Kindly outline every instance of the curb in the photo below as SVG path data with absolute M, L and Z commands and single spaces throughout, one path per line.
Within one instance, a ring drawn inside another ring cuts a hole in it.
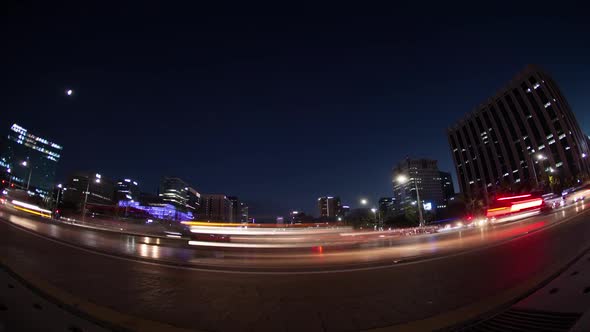
M 77 316 L 92 322 L 98 325 L 114 331 L 137 331 L 154 332 L 158 331 L 171 332 L 181 332 L 196 331 L 177 327 L 164 323 L 152 321 L 126 314 L 121 313 L 111 309 L 97 305 L 93 303 L 75 296 L 54 286 L 47 281 L 39 279 L 30 273 L 24 271 L 9 265 L 2 259 L 0 259 L 0 268 L 2 268 L 25 286 L 49 301 L 52 302 Z

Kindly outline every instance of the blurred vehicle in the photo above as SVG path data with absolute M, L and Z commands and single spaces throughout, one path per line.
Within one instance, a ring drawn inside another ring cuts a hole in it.
M 511 220 L 516 219 L 521 216 L 524 217 L 530 215 L 531 212 L 539 212 L 548 211 L 544 199 L 538 194 L 532 194 L 523 194 L 511 196 L 500 197 L 496 198 L 488 208 L 486 212 L 486 216 L 491 222 L 500 221 L 507 221 L 506 217 Z

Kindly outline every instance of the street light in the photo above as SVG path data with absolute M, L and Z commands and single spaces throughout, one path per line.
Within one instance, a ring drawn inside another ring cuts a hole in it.
M 27 183 L 26 190 L 29 190 L 30 183 L 32 172 L 32 166 L 27 159 L 26 161 L 22 161 L 21 164 L 22 166 L 27 167 L 29 168 L 29 172 L 28 179 Z
M 58 210 L 59 206 L 60 193 L 61 193 L 63 187 L 62 184 L 58 184 L 57 187 L 58 188 L 57 197 L 55 208 L 55 210 Z
M 533 160 L 533 171 L 535 179 L 536 185 L 538 188 L 539 184 L 539 183 L 536 170 L 535 163 Z M 544 155 L 540 153 L 536 155 L 536 159 L 540 161 L 545 160 L 548 158 Z
M 82 207 L 82 220 L 84 223 L 85 219 L 85 214 L 87 202 L 90 186 L 90 177 L 88 176 L 86 176 L 87 180 L 87 185 L 85 193 L 85 198 L 84 203 Z M 96 174 L 95 177 L 95 183 L 100 183 L 101 181 L 101 176 L 100 174 Z
M 360 200 L 360 204 L 364 206 L 368 204 L 368 200 L 363 198 L 363 199 Z
M 419 226 L 422 227 L 424 226 L 424 220 L 422 210 L 422 204 L 420 199 L 419 190 L 417 185 L 417 181 L 418 180 L 414 179 L 414 183 L 416 194 L 417 203 L 417 207 L 419 215 Z M 403 184 L 409 181 L 410 180 L 407 176 L 403 175 L 399 175 L 396 179 L 396 180 L 399 184 Z

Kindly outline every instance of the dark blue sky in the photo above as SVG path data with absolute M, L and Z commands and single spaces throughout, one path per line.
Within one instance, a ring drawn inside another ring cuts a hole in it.
M 289 209 L 301 209 L 316 214 L 316 197 L 327 194 L 341 196 L 345 203 L 355 206 L 361 196 L 373 200 L 391 194 L 391 167 L 407 155 L 438 159 L 441 170 L 453 170 L 444 129 L 499 89 L 529 62 L 539 64 L 554 76 L 570 102 L 584 131 L 590 133 L 590 66 L 590 28 L 584 8 L 550 8 L 553 15 L 536 15 L 513 5 L 468 12 L 462 8 L 414 8 L 406 6 L 385 8 L 303 7 L 173 7 L 139 3 L 129 7 L 87 8 L 67 6 L 41 8 L 9 7 L 0 14 L 3 47 L 0 127 L 6 130 L 14 121 L 65 146 L 59 172 L 61 180 L 74 169 L 95 169 L 111 177 L 134 177 L 145 191 L 155 192 L 161 175 L 176 175 L 186 180 L 202 192 L 220 192 L 238 196 L 251 205 L 254 216 L 285 215 Z M 65 88 L 75 89 L 74 99 L 64 97 Z

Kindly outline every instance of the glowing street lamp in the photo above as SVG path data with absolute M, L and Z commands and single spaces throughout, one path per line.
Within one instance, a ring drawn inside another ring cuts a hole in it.
M 58 189 L 56 202 L 55 209 L 57 210 L 59 208 L 59 204 L 60 194 L 62 190 L 63 187 L 62 184 L 58 184 L 57 187 Z
M 360 200 L 360 204 L 364 206 L 366 206 L 368 204 L 368 200 L 364 198 Z
M 417 207 L 419 215 L 419 226 L 422 227 L 424 226 L 424 220 L 422 210 L 422 204 L 420 198 L 419 190 L 418 188 L 416 179 L 414 179 L 414 185 L 416 193 L 417 205 Z M 396 179 L 396 180 L 399 184 L 403 184 L 409 181 L 410 179 L 405 175 L 399 175 Z
M 28 160 L 27 160 L 20 162 L 20 165 L 24 167 L 28 167 L 29 169 L 28 181 L 27 182 L 26 190 L 29 190 L 30 183 L 32 172 L 32 166 Z
M 90 176 L 87 176 L 87 187 L 86 187 L 84 203 L 82 207 L 82 220 L 84 223 L 85 219 L 85 214 L 87 202 L 90 186 Z M 101 181 L 101 175 L 97 173 L 95 176 L 94 182 L 96 183 L 100 183 Z
M 535 179 L 535 181 L 538 188 L 539 184 L 539 183 L 536 170 L 535 164 L 533 161 L 533 171 Z M 540 153 L 536 155 L 536 159 L 540 161 L 546 160 L 547 158 L 546 156 Z
M 73 90 L 69 89 L 67 91 L 66 89 L 66 94 L 67 96 L 71 96 L 73 94 Z

